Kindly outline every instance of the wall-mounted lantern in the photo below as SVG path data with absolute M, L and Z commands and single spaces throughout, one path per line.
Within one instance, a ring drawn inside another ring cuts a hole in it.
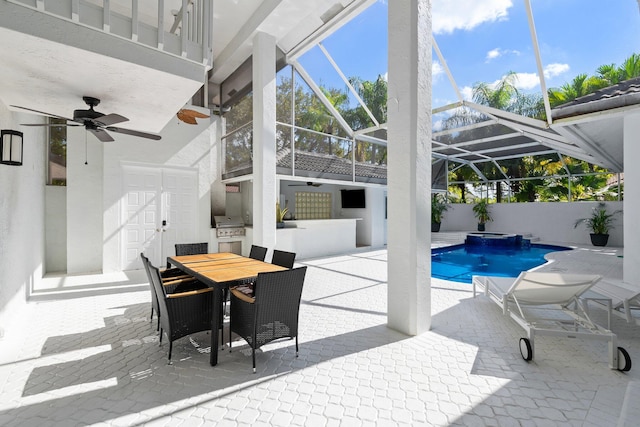
M 0 130 L 0 163 L 3 164 L 19 166 L 23 164 L 23 133 L 15 130 Z

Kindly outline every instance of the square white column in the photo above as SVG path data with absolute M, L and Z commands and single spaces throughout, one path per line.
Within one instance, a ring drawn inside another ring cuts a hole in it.
M 623 145 L 624 161 L 624 178 L 623 225 L 624 229 L 623 234 L 624 253 L 623 264 L 623 279 L 630 283 L 637 283 L 640 272 L 640 224 L 637 220 L 637 214 L 640 210 L 640 184 L 640 168 L 634 167 L 635 160 L 640 158 L 640 114 L 631 114 L 624 117 Z
M 388 86 L 388 296 L 388 326 L 409 335 L 416 335 L 429 330 L 431 321 L 431 308 L 430 279 L 431 273 L 430 254 L 431 134 L 431 69 L 432 53 L 431 30 L 431 2 L 426 0 L 388 1 L 388 31 L 389 35 L 388 52 L 389 75 Z
M 254 214 L 253 229 L 254 243 L 269 248 L 275 247 L 276 241 L 276 224 L 275 209 L 278 196 L 276 185 L 276 44 L 274 36 L 264 33 L 257 33 L 253 41 L 253 187 L 253 210 Z

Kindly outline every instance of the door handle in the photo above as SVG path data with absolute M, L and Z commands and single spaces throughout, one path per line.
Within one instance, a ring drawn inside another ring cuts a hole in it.
M 163 220 L 161 226 L 162 228 L 157 228 L 156 231 L 159 232 L 166 232 L 166 229 L 164 227 L 168 226 L 167 225 L 167 221 L 165 220 Z

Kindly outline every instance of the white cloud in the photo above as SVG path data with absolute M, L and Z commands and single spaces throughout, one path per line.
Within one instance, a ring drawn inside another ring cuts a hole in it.
M 512 7 L 512 0 L 485 0 L 481 1 L 473 0 L 459 0 L 455 1 L 447 0 L 434 0 L 432 11 L 433 34 L 451 33 L 457 29 L 470 30 L 483 23 L 488 22 L 493 22 L 506 19 L 508 15 L 508 9 Z
M 545 67 L 543 72 L 546 79 L 547 78 L 552 78 L 564 73 L 566 73 L 570 68 L 568 64 L 564 64 L 554 63 L 555 64 L 550 64 Z
M 500 49 L 498 48 L 494 49 L 493 49 L 488 52 L 487 51 L 486 60 L 487 62 L 498 57 L 502 54 Z
M 537 73 L 515 73 L 514 86 L 518 89 L 529 90 L 534 88 L 539 85 L 539 81 Z M 502 80 L 497 80 L 489 84 L 489 88 L 495 89 Z
M 471 101 L 473 98 L 473 88 L 469 86 L 465 86 L 461 88 L 460 87 L 460 91 L 462 96 L 464 100 Z
M 444 72 L 444 69 L 441 64 L 437 61 L 433 61 L 432 64 L 432 81 L 436 81 Z
M 516 79 L 515 84 L 516 88 L 520 89 L 529 90 L 534 88 L 539 85 L 539 79 L 537 73 L 516 73 Z
M 520 55 L 520 52 L 517 50 L 506 50 L 498 48 L 496 48 L 487 52 L 486 57 L 486 62 L 490 62 L 490 61 L 499 57 L 502 56 L 509 54 L 516 55 Z
M 516 73 L 516 79 L 514 84 L 516 88 L 524 90 L 529 90 L 539 86 L 540 83 L 539 78 L 537 73 L 524 73 Z M 545 67 L 543 72 L 546 79 L 557 76 L 568 71 L 570 66 L 567 64 L 556 64 L 550 64 Z M 498 81 L 491 83 L 491 87 L 494 87 L 500 82 Z
M 529 73 L 521 72 L 515 74 L 515 78 L 514 85 L 517 89 L 528 90 L 535 88 L 540 84 L 539 78 L 537 73 Z M 545 79 L 556 76 L 569 70 L 569 66 L 566 64 L 549 64 L 544 70 Z M 492 88 L 494 88 L 499 84 L 501 80 L 497 80 L 488 85 Z

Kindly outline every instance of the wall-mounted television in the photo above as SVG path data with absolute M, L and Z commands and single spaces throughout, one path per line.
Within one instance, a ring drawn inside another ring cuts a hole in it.
M 354 208 L 366 208 L 365 199 L 365 189 L 346 190 L 342 189 L 341 192 L 341 206 L 343 209 Z

